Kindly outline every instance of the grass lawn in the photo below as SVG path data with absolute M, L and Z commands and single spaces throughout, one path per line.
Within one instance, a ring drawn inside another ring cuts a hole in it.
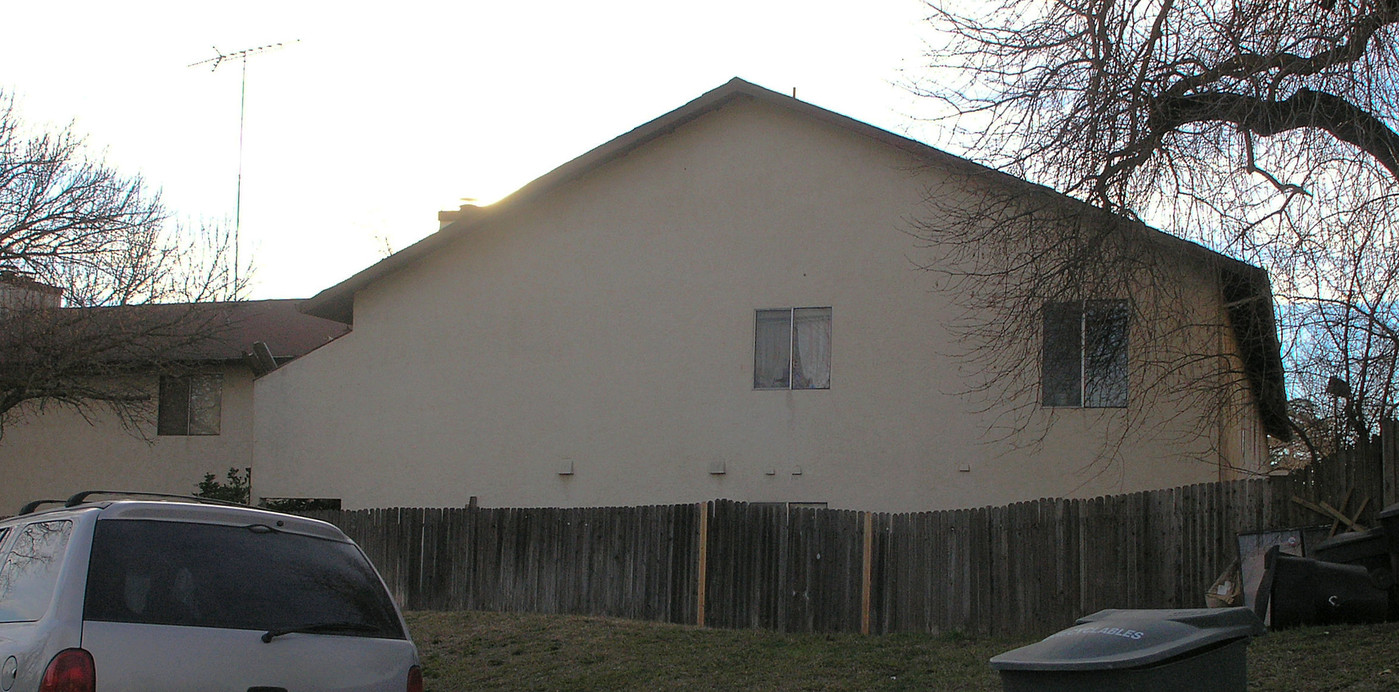
M 782 634 L 747 630 L 722 630 L 591 617 L 464 612 L 458 613 L 410 612 L 406 616 L 422 658 L 427 689 L 442 692 L 489 689 L 582 690 L 645 689 L 844 690 L 1001 690 L 999 678 L 986 662 L 993 655 L 1030 642 L 949 635 Z M 1248 655 L 1250 690 L 1399 690 L 1399 624 L 1384 625 L 1313 628 L 1271 633 L 1251 643 Z

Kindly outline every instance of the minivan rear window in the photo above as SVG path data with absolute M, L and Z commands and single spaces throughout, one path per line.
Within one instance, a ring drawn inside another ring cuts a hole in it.
M 277 531 L 265 526 L 244 527 L 150 520 L 99 520 L 94 534 L 83 619 L 97 621 L 273 631 L 321 627 L 325 633 L 399 639 L 406 637 L 391 600 L 364 555 L 352 544 Z

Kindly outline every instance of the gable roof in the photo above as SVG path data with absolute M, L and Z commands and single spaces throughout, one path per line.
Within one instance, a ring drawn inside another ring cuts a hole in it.
M 566 163 L 527 184 L 505 198 L 443 227 L 439 231 L 324 290 L 305 302 L 303 309 L 310 314 L 353 324 L 353 294 L 380 278 L 412 263 L 465 234 L 478 225 L 538 199 L 614 160 L 703 116 L 736 101 L 751 99 L 789 109 L 801 115 L 849 130 L 920 157 L 948 166 L 967 167 L 971 170 L 990 170 L 927 145 L 848 117 L 769 90 L 738 78 L 733 80 Z
M 1087 207 L 1084 203 L 1041 186 L 954 155 L 909 138 L 759 86 L 736 77 L 721 86 L 582 155 L 537 178 L 496 203 L 464 213 L 449 213 L 441 218 L 456 219 L 433 234 L 326 289 L 304 302 L 301 309 L 308 314 L 352 325 L 354 294 L 381 278 L 414 263 L 483 224 L 544 197 L 575 180 L 699 118 L 735 102 L 750 100 L 774 106 L 813 120 L 850 131 L 950 171 L 987 177 L 1004 185 L 1027 187 Z M 1152 235 L 1155 240 L 1178 247 L 1192 255 L 1219 267 L 1231 292 L 1227 296 L 1232 327 L 1243 356 L 1246 375 L 1260 408 L 1267 433 L 1281 439 L 1290 439 L 1280 348 L 1274 318 L 1270 283 L 1264 270 L 1136 222 L 1121 220 Z

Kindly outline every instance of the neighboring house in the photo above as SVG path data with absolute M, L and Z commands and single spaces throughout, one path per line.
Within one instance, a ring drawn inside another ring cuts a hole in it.
M 255 382 L 254 495 L 340 499 L 346 507 L 413 506 L 566 506 L 678 503 L 716 498 L 894 511 L 974 506 L 1049 496 L 1086 496 L 1210 481 L 1263 470 L 1266 432 L 1285 436 L 1280 360 L 1265 272 L 1141 227 L 1142 238 L 1170 246 L 1183 289 L 1205 319 L 1193 329 L 1225 350 L 1192 375 L 1228 382 L 1224 371 L 1245 373 L 1225 394 L 1235 403 L 1229 415 L 1133 398 L 1138 366 L 1122 295 L 1045 306 L 1044 361 L 1024 363 L 1038 384 L 1023 401 L 976 401 L 976 373 L 949 355 L 965 349 L 949 326 L 962 316 L 957 295 L 939 287 L 935 273 L 916 270 L 932 251 L 910 233 L 910 220 L 929 213 L 925 195 L 951 170 L 974 165 L 936 149 L 737 79 L 550 172 L 495 205 L 446 213 L 439 232 L 309 299 L 303 311 L 354 326 L 351 333 Z M 1056 418 L 1029 440 L 991 434 L 1008 410 L 1028 405 L 1037 419 Z
M 31 307 L 60 307 L 63 289 L 36 281 L 30 274 L 6 267 L 0 267 L 0 310 Z
M 127 430 L 116 416 L 98 406 L 92 421 L 70 409 L 48 405 L 41 411 L 34 402 L 21 405 L 20 418 L 7 425 L 0 443 L 0 517 L 13 512 L 26 502 L 37 498 L 62 498 L 85 489 L 134 490 L 191 494 L 205 473 L 213 472 L 222 480 L 227 469 L 252 467 L 253 376 L 312 350 L 349 331 L 343 324 L 300 313 L 296 299 L 228 303 L 139 305 L 80 311 L 66 307 L 60 311 L 65 317 L 82 314 L 84 327 L 99 335 L 135 322 L 193 326 L 208 330 L 209 338 L 192 340 L 177 352 L 179 374 L 137 374 L 152 398 L 151 419 Z M 11 278 L 0 282 L 0 295 L 27 287 Z M 135 358 L 130 351 L 112 358 Z

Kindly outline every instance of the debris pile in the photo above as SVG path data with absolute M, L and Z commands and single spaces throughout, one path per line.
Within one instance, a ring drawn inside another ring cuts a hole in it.
M 1394 576 L 1399 567 L 1399 503 L 1382 510 L 1379 515 L 1381 526 L 1369 529 L 1351 524 L 1359 530 L 1330 537 L 1309 551 L 1311 558 L 1283 554 L 1276 545 L 1267 551 L 1263 577 L 1254 600 L 1255 613 L 1261 618 L 1268 616 L 1272 628 L 1347 623 L 1368 623 L 1399 619 L 1399 587 Z

